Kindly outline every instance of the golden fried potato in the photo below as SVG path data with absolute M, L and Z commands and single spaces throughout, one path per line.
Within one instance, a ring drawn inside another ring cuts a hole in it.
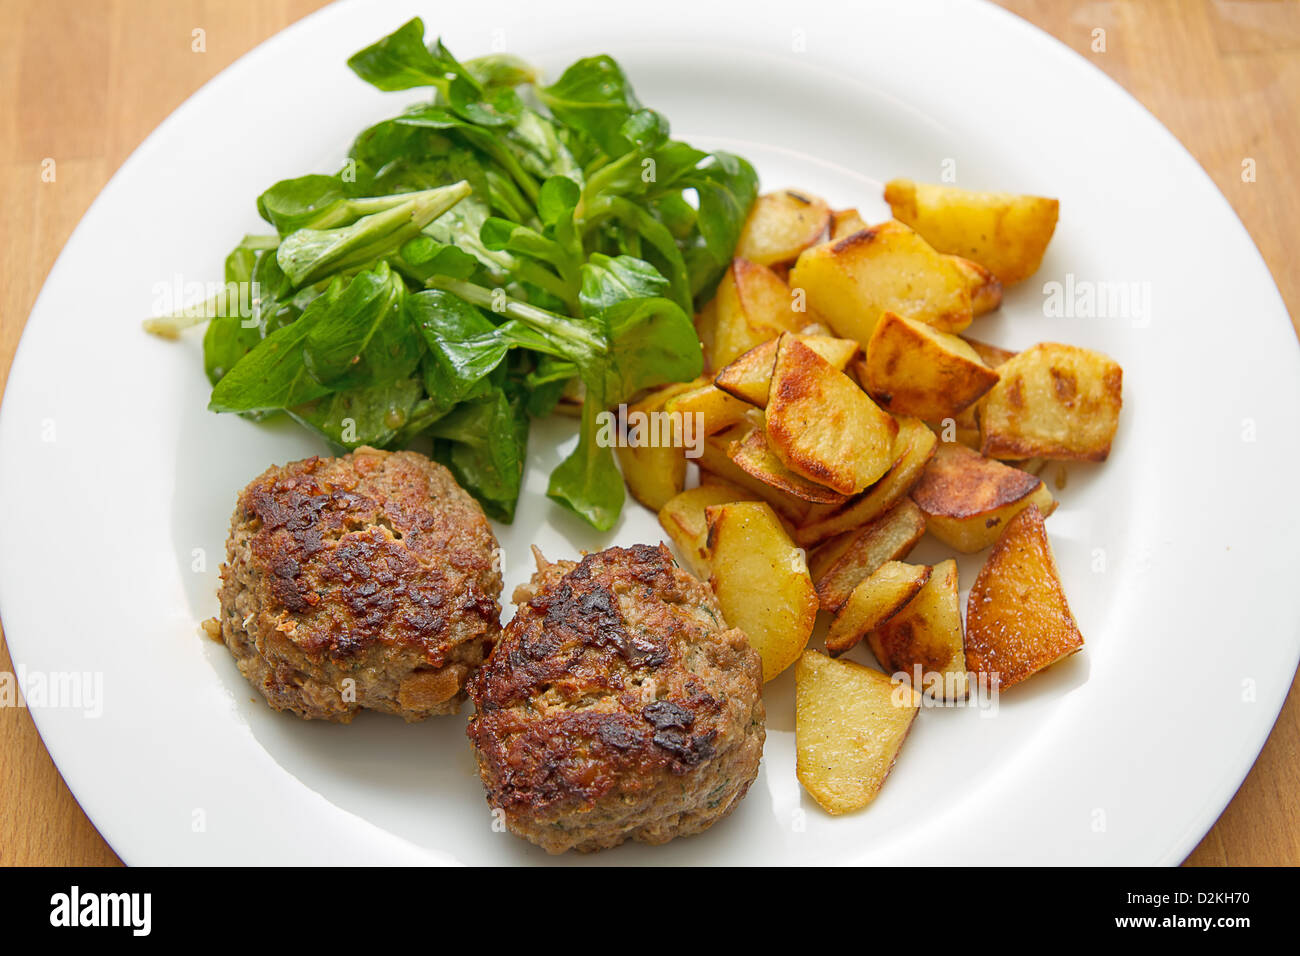
M 718 389 L 706 379 L 698 379 L 688 384 L 688 388 L 673 395 L 665 402 L 664 410 L 672 414 L 700 416 L 697 420 L 706 435 L 716 434 L 729 428 L 742 421 L 751 406 Z
M 724 274 L 715 297 L 716 321 L 713 345 L 713 359 L 717 367 L 724 366 L 746 351 L 785 332 L 795 332 L 807 324 L 808 314 L 795 308 L 803 302 L 796 302 L 787 283 L 770 269 L 742 258 L 735 258 Z
M 882 515 L 861 528 L 846 532 L 830 540 L 815 550 L 809 557 L 810 572 L 817 590 L 823 610 L 836 611 L 844 604 L 856 586 L 886 563 L 904 559 L 926 531 L 925 516 L 914 502 L 905 497 Z
M 711 483 L 682 491 L 667 502 L 658 513 L 659 522 L 692 572 L 698 577 L 707 580 L 711 572 L 708 558 L 706 509 L 711 506 L 740 501 L 756 500 L 754 496 L 741 487 L 725 481 L 717 480 Z
M 989 367 L 995 369 L 1017 354 L 1016 352 L 963 335 L 963 340 L 974 350 L 984 364 Z
M 763 502 L 739 502 L 706 507 L 708 559 L 712 568 L 710 581 L 728 624 L 744 631 L 762 659 L 764 681 L 771 680 L 799 658 L 812 633 L 818 607 L 817 597 L 808 572 L 804 552 L 793 543 L 771 507 Z
M 804 289 L 808 308 L 824 318 L 837 335 L 867 344 L 882 313 L 889 310 L 948 332 L 960 332 L 972 322 L 971 286 L 964 272 L 950 259 L 940 254 L 908 227 L 893 220 L 814 247 L 801 254 L 789 277 L 791 289 Z
M 921 184 L 905 179 L 896 179 L 886 185 L 884 195 L 895 218 L 911 226 L 937 250 L 969 259 L 989 269 L 1003 285 L 1012 285 L 1037 271 L 1056 225 L 1059 208 L 1058 200 L 1033 196 L 971 191 L 948 185 Z
M 783 336 L 778 345 L 766 415 L 768 440 L 775 453 L 790 470 L 846 495 L 862 491 L 889 469 L 898 425 L 892 416 L 878 408 L 854 382 L 811 349 L 792 336 Z
M 1008 522 L 972 587 L 967 603 L 966 659 L 973 673 L 986 674 L 993 685 L 1006 689 L 1079 650 L 1084 642 L 1066 600 L 1041 514 L 1035 506 L 1030 506 Z
M 1003 459 L 1047 458 L 1101 461 L 1107 459 L 1122 404 L 1122 368 L 1106 355 L 1089 349 L 1054 343 L 1040 343 L 1015 355 L 999 367 L 1000 382 L 982 399 L 979 408 L 983 455 Z
M 830 230 L 830 241 L 836 241 L 854 233 L 867 229 L 869 225 L 863 220 L 856 207 L 844 210 L 832 212 Z
M 795 537 L 800 544 L 809 547 L 874 520 L 905 495 L 919 479 L 937 444 L 936 435 L 919 419 L 902 419 L 893 454 L 894 462 L 887 473 L 863 493 L 839 507 L 814 505 L 806 511 L 796 530 Z
M 959 337 L 939 331 L 923 323 L 905 318 L 887 310 L 881 316 L 866 350 L 867 391 L 877 403 L 892 414 L 936 420 L 955 415 L 973 403 L 997 383 L 1000 374 L 984 365 L 972 347 Z
M 753 477 L 735 464 L 728 453 L 732 444 L 746 435 L 753 425 L 745 422 L 721 433 L 706 437 L 698 463 L 700 470 L 701 484 L 725 481 L 743 488 L 756 499 L 768 503 L 792 527 L 804 520 L 811 505 L 808 501 L 797 498 Z
M 978 317 L 1000 308 L 1003 297 L 1002 284 L 991 271 L 978 263 L 958 256 L 949 256 L 966 277 L 971 298 L 973 316 Z
M 759 407 L 766 407 L 777 349 L 777 340 L 773 339 L 746 352 L 717 373 L 714 383 L 717 387 L 742 400 Z M 826 359 L 835 369 L 843 370 L 860 350 L 857 341 L 816 334 L 800 333 L 792 336 Z
M 920 696 L 907 684 L 895 684 L 885 674 L 845 659 L 833 659 L 814 651 L 805 651 L 796 667 L 796 773 L 801 784 L 825 811 L 837 815 L 862 809 L 875 798 L 892 768 L 920 706 Z
M 834 657 L 851 649 L 872 631 L 881 626 L 912 601 L 931 577 L 932 568 L 922 565 L 911 565 L 896 561 L 889 561 L 882 565 L 854 587 L 844 604 L 836 613 L 829 628 L 826 640 L 827 649 Z
M 913 686 L 931 693 L 936 699 L 963 700 L 968 696 L 968 681 L 958 594 L 958 576 L 955 560 L 949 559 L 934 566 L 926 582 L 911 602 L 868 634 L 870 647 L 883 668 L 892 673 L 903 672 L 914 678 L 918 665 L 921 672 L 920 687 L 913 680 Z
M 701 344 L 705 375 L 717 368 L 715 361 L 715 350 L 717 327 L 717 301 L 716 296 L 704 305 L 696 315 L 694 321 L 694 326 Z
M 684 488 L 686 473 L 685 448 L 666 445 L 616 445 L 615 452 L 626 484 L 635 499 L 647 507 L 657 511 L 671 498 Z M 658 390 L 628 408 L 629 421 L 635 413 L 650 415 L 661 412 L 670 399 L 692 387 L 692 383 L 674 383 Z
M 979 403 L 975 403 L 954 414 L 935 421 L 927 421 L 927 424 L 939 438 L 940 442 L 957 443 L 976 451 L 980 450 L 981 442 L 977 413 Z
M 766 266 L 792 263 L 804 249 L 822 240 L 830 223 L 830 210 L 826 203 L 819 198 L 791 190 L 785 190 L 760 196 L 753 205 L 738 242 L 735 255 Z
M 1045 517 L 1055 509 L 1056 503 L 1044 482 L 1033 474 L 985 457 L 960 444 L 940 443 L 910 496 L 925 515 L 927 528 L 937 538 L 961 553 L 973 553 L 992 545 L 998 538 L 1005 523 L 1030 505 L 1035 505 Z
M 823 504 L 842 504 L 847 500 L 847 496 L 810 480 L 789 470 L 770 448 L 765 427 L 760 426 L 754 428 L 729 446 L 728 453 L 736 465 L 753 477 L 782 491 L 806 501 Z

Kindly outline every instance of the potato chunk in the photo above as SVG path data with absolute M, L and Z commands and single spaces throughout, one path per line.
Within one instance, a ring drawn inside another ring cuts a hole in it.
M 862 809 L 876 798 L 895 761 L 920 706 L 920 696 L 905 684 L 895 684 L 886 675 L 848 660 L 836 660 L 809 650 L 800 657 L 796 670 L 796 773 L 802 785 L 827 812 L 837 815 Z
M 833 211 L 831 218 L 830 240 L 835 241 L 868 228 L 868 223 L 864 222 L 857 208 Z
M 767 408 L 767 436 L 774 451 L 790 470 L 846 495 L 859 493 L 889 469 L 898 425 L 891 415 L 881 410 L 850 378 L 792 336 L 784 336 L 779 343 Z
M 999 367 L 1000 381 L 981 401 L 979 412 L 983 455 L 1003 459 L 1045 458 L 1105 461 L 1116 431 L 1122 402 L 1122 368 L 1106 355 L 1089 349 L 1054 343 L 1040 343 L 1015 355 Z
M 694 326 L 701 345 L 703 356 L 705 374 L 717 368 L 715 353 L 717 326 L 717 301 L 716 296 L 703 306 L 694 318 Z
M 765 428 L 760 426 L 753 429 L 729 446 L 728 453 L 737 466 L 755 478 L 798 498 L 811 502 L 825 504 L 842 504 L 848 497 L 789 470 L 770 448 Z
M 807 510 L 796 531 L 796 541 L 805 546 L 811 546 L 872 521 L 891 507 L 908 492 L 919 479 L 937 444 L 937 436 L 919 419 L 902 419 L 893 452 L 894 463 L 886 474 L 862 493 L 841 506 L 813 506 Z
M 708 558 L 711 565 L 711 583 L 727 623 L 744 631 L 762 659 L 764 681 L 773 679 L 797 659 L 809 640 L 815 623 L 818 603 L 802 550 L 793 543 L 770 506 L 760 502 L 738 502 L 706 508 Z
M 757 197 L 740 236 L 735 254 L 756 263 L 771 266 L 793 262 L 804 249 L 822 240 L 830 223 L 829 205 L 819 198 L 791 190 L 784 190 Z
M 699 462 L 701 484 L 711 483 L 722 480 L 744 488 L 754 499 L 767 502 L 790 525 L 796 525 L 805 518 L 812 503 L 788 494 L 755 478 L 737 466 L 730 456 L 729 449 L 734 442 L 744 437 L 752 426 L 745 423 L 706 439 Z
M 915 673 L 918 666 L 921 673 L 921 688 L 939 699 L 964 700 L 968 694 L 968 683 L 958 591 L 958 575 L 955 561 L 949 559 L 933 567 L 927 581 L 909 604 L 888 618 L 868 635 L 869 645 L 885 671 L 907 673 L 916 688 Z
M 684 488 L 686 473 L 685 448 L 662 444 L 618 445 L 615 450 L 624 479 L 634 498 L 650 509 L 657 511 L 671 498 Z M 677 383 L 658 390 L 628 408 L 629 420 L 634 421 L 632 414 L 639 413 L 649 416 L 663 411 L 666 403 L 673 397 L 692 387 L 690 383 Z
M 965 649 L 968 666 L 977 674 L 986 674 L 993 685 L 1007 689 L 1080 649 L 1085 642 L 1069 609 L 1039 509 L 1031 505 L 1009 521 L 976 579 L 968 599 Z
M 956 415 L 996 385 L 1000 374 L 985 365 L 971 346 L 959 337 L 938 331 L 926 325 L 886 310 L 878 323 L 866 350 L 867 389 L 874 400 L 890 413 L 934 420 Z
M 823 610 L 836 611 L 843 605 L 857 585 L 885 564 L 905 558 L 925 532 L 926 522 L 923 513 L 909 498 L 903 498 L 887 512 L 859 529 L 846 532 L 821 546 L 809 557 L 810 570 Z
M 981 455 L 960 444 L 941 442 L 910 496 L 925 515 L 928 530 L 946 544 L 962 553 L 981 551 L 996 541 L 1007 521 L 1032 504 L 1045 516 L 1055 509 L 1056 503 L 1044 482 L 1036 476 Z
M 777 350 L 777 340 L 773 339 L 752 349 L 737 358 L 718 373 L 714 382 L 717 387 L 742 400 L 758 407 L 766 407 Z M 836 369 L 843 370 L 860 350 L 857 341 L 822 335 L 799 334 L 794 337 L 825 359 Z
M 659 521 L 688 567 L 698 577 L 707 580 L 711 572 L 708 558 L 706 509 L 711 506 L 740 501 L 757 500 L 751 493 L 736 485 L 722 480 L 682 491 L 667 502 L 658 513 Z
M 750 406 L 728 394 L 705 380 L 695 380 L 689 388 L 673 395 L 665 402 L 664 409 L 672 414 L 700 416 L 697 420 L 705 435 L 712 435 L 730 428 L 743 420 Z
M 963 336 L 964 341 L 974 350 L 984 364 L 990 368 L 997 369 L 1008 360 L 1016 355 L 1015 351 L 1005 349 L 967 336 Z
M 808 321 L 808 313 L 796 310 L 796 301 L 785 281 L 769 268 L 742 258 L 735 258 L 724 274 L 715 297 L 716 322 L 713 333 L 712 359 L 717 367 L 724 366 L 746 351 L 785 332 L 799 331 Z
M 1059 208 L 1058 200 L 1034 196 L 972 191 L 948 185 L 921 184 L 905 179 L 896 179 L 886 185 L 884 195 L 895 218 L 911 226 L 937 250 L 969 259 L 989 269 L 1003 285 L 1010 285 L 1027 277 L 1037 270 L 1055 229 Z
M 827 648 L 833 656 L 841 654 L 855 646 L 871 632 L 882 625 L 912 601 L 930 578 L 933 569 L 923 565 L 909 565 L 895 560 L 883 564 L 855 587 L 832 621 L 826 639 Z
M 865 347 L 881 315 L 888 309 L 948 332 L 960 332 L 972 322 L 970 283 L 963 271 L 949 258 L 942 255 L 901 222 L 890 221 L 805 250 L 790 273 L 790 288 L 805 291 L 808 308 L 823 317 L 838 336 L 855 339 Z
M 1002 284 L 991 271 L 978 263 L 958 256 L 950 256 L 950 258 L 966 277 L 971 298 L 973 316 L 977 317 L 997 309 L 1001 306 L 1003 295 Z

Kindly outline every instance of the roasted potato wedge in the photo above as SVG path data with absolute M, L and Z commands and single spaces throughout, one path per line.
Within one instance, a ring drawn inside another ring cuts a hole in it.
M 990 546 L 998 539 L 1005 524 L 1021 511 L 1034 504 L 1045 517 L 1055 509 L 1056 503 L 1044 482 L 1035 475 L 985 457 L 960 444 L 940 443 L 910 496 L 925 515 L 927 529 L 937 538 L 961 553 L 972 553 Z
M 938 251 L 967 258 L 989 269 L 1003 285 L 1010 285 L 1027 277 L 1037 270 L 1055 229 L 1059 208 L 1058 200 L 1034 196 L 972 191 L 948 185 L 921 184 L 905 179 L 896 179 L 886 185 L 884 195 L 895 218 L 909 225 Z
M 990 368 L 996 369 L 1011 358 L 1018 353 L 967 336 L 963 336 L 964 341 L 974 350 L 984 364 Z
M 796 302 L 787 283 L 768 268 L 742 258 L 735 258 L 721 280 L 715 297 L 716 321 L 713 344 L 713 358 L 718 368 L 724 366 L 746 351 L 785 332 L 799 331 L 808 321 L 808 313 L 796 310 Z
M 965 273 L 950 259 L 937 252 L 917 234 L 900 222 L 890 221 L 804 251 L 790 274 L 791 289 L 804 289 L 808 308 L 821 316 L 840 337 L 852 338 L 866 346 L 880 317 L 887 309 L 955 334 L 966 328 L 972 321 L 971 287 Z
M 892 416 L 878 408 L 851 379 L 793 336 L 783 336 L 778 345 L 766 414 L 768 440 L 775 453 L 790 470 L 845 495 L 859 493 L 889 469 L 898 425 Z
M 722 391 L 704 379 L 689 383 L 690 387 L 669 397 L 664 406 L 665 411 L 675 414 L 701 416 L 696 420 L 708 436 L 730 428 L 743 420 L 751 406 Z
M 686 475 L 685 447 L 660 444 L 631 444 L 634 430 L 629 432 L 629 443 L 614 447 L 626 485 L 635 499 L 647 507 L 657 511 L 670 499 L 684 488 Z M 638 413 L 650 416 L 664 411 L 666 403 L 673 397 L 691 388 L 691 383 L 676 383 L 657 390 L 628 408 L 628 420 L 635 421 L 633 415 Z
M 819 198 L 791 190 L 785 190 L 760 196 L 754 203 L 739 239 L 735 254 L 756 263 L 768 266 L 792 263 L 803 250 L 823 239 L 830 223 L 830 210 L 826 203 Z
M 864 221 L 856 208 L 834 211 L 831 216 L 830 235 L 830 240 L 835 241 L 868 228 L 868 224 Z
M 953 415 L 934 421 L 926 422 L 942 442 L 958 443 L 978 452 L 981 445 L 976 403 L 969 406 Z
M 815 651 L 805 651 L 796 667 L 796 776 L 807 791 L 828 813 L 837 815 L 861 809 L 873 801 L 890 772 L 920 706 L 920 696 L 907 684 L 896 684 L 880 672 L 848 660 L 835 660 Z
M 1117 428 L 1122 401 L 1122 368 L 1106 355 L 1089 349 L 1054 343 L 1040 343 L 1015 355 L 999 367 L 1000 382 L 981 399 L 979 411 L 983 455 L 1003 459 L 1045 458 L 1105 461 Z
M 748 422 L 706 439 L 698 462 L 702 484 L 714 482 L 721 480 L 743 488 L 756 499 L 767 503 L 787 522 L 793 527 L 805 518 L 811 505 L 805 500 L 794 497 L 748 474 L 731 459 L 729 449 L 734 442 L 744 437 L 751 427 Z
M 759 407 L 766 407 L 777 350 L 777 340 L 773 339 L 746 352 L 717 373 L 714 383 L 717 387 L 742 400 Z M 825 359 L 836 369 L 843 370 L 860 350 L 857 341 L 822 335 L 801 333 L 793 336 Z
M 728 453 L 736 465 L 753 477 L 793 496 L 809 502 L 824 504 L 841 504 L 847 500 L 847 496 L 823 486 L 789 470 L 770 448 L 765 428 L 760 426 L 752 429 L 729 446 Z
M 999 374 L 985 365 L 971 346 L 959 337 L 939 331 L 923 323 L 886 311 L 880 319 L 866 349 L 866 372 L 869 394 L 880 406 L 893 414 L 936 420 L 955 415 L 973 403 L 998 383 Z
M 718 367 L 715 361 L 715 351 L 717 327 L 717 301 L 716 296 L 704 305 L 696 315 L 694 321 L 694 326 L 701 345 L 704 367 L 704 371 L 706 375 Z
M 908 674 L 916 689 L 925 691 L 938 699 L 965 700 L 969 691 L 958 591 L 958 575 L 955 560 L 949 559 L 934 566 L 928 578 L 912 601 L 869 633 L 868 640 L 874 655 L 887 672 Z M 915 678 L 918 666 L 921 674 L 919 685 Z
M 886 563 L 905 558 L 925 532 L 926 523 L 923 513 L 909 498 L 904 498 L 882 515 L 862 528 L 846 532 L 827 542 L 812 553 L 809 559 L 810 572 L 824 610 L 837 611 L 845 602 L 856 586 Z
M 973 316 L 978 317 L 1000 308 L 1003 297 L 1002 284 L 991 271 L 978 263 L 958 256 L 950 256 L 954 263 L 966 277 L 971 298 Z
M 810 547 L 844 532 L 857 528 L 877 518 L 908 493 L 919 479 L 937 444 L 937 436 L 919 419 L 903 419 L 894 450 L 894 463 L 883 477 L 861 494 L 839 507 L 814 505 L 807 510 L 796 531 L 796 540 L 802 545 Z
M 1067 603 L 1041 514 L 1032 504 L 1008 522 L 976 579 L 968 598 L 965 648 L 968 667 L 977 674 L 986 674 L 993 685 L 1006 689 L 1079 650 L 1085 643 Z
M 799 658 L 812 633 L 818 607 L 817 597 L 808 572 L 804 552 L 793 543 L 771 507 L 762 502 L 736 502 L 706 508 L 708 557 L 711 567 L 710 581 L 727 622 L 744 631 L 762 659 L 764 681 L 771 680 Z
M 738 501 L 756 501 L 754 496 L 739 486 L 720 480 L 714 482 L 682 491 L 671 499 L 659 510 L 658 517 L 660 523 L 688 567 L 698 577 L 707 580 L 710 574 L 710 565 L 708 557 L 706 508 Z
M 827 649 L 834 657 L 847 651 L 909 604 L 930 578 L 932 568 L 922 565 L 911 565 L 896 561 L 889 561 L 879 567 L 854 587 L 844 604 L 837 612 L 830 625 L 826 640 Z

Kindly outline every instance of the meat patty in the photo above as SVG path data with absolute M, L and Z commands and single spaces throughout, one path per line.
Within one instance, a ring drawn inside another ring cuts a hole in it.
M 363 708 L 401 715 L 409 722 L 458 711 L 467 677 L 482 663 L 499 634 L 501 580 L 496 539 L 482 511 L 444 467 L 415 452 L 386 452 L 365 447 L 338 459 L 311 458 L 268 470 L 243 489 L 234 512 L 220 591 L 220 633 L 242 672 L 274 708 L 309 718 L 348 722 Z
M 546 563 L 538 552 L 538 573 L 515 593 L 517 613 L 468 689 L 477 709 L 468 726 L 488 800 L 510 830 L 552 852 L 597 850 L 633 840 L 656 844 L 704 830 L 736 807 L 757 774 L 765 736 L 761 662 L 742 631 L 727 627 L 710 589 L 678 568 L 666 548 L 641 545 L 585 555 L 580 562 Z

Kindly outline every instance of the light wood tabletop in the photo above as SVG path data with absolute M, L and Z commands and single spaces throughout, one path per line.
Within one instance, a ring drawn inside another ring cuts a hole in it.
M 317 0 L 117 0 L 0 0 L 0 252 L 0 386 L 2 390 L 27 315 L 59 251 L 91 202 L 128 155 L 168 114 L 212 76 L 264 39 L 323 5 Z M 1131 91 L 1186 145 L 1230 201 L 1260 248 L 1295 322 L 1300 315 L 1300 259 L 1287 249 L 1300 215 L 1300 118 L 1300 3 L 1295 0 L 1003 0 L 1003 5 L 1062 40 Z M 0 707 L 0 865 L 94 865 L 120 862 L 79 808 L 51 761 L 26 709 Z M 1288 701 L 1251 774 L 1218 822 L 1188 859 L 1189 865 L 1300 864 L 1300 699 L 1294 680 Z M 43 162 L 57 160 L 57 182 L 42 182 Z M 0 673 L 13 670 L 7 650 L 0 646 Z

